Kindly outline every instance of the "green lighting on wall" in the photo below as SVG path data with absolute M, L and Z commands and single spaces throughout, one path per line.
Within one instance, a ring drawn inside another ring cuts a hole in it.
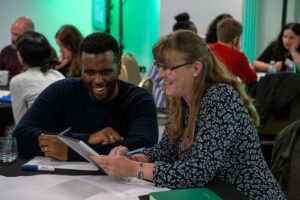
M 122 41 L 123 47 L 123 53 L 129 52 L 133 54 L 136 58 L 139 65 L 149 68 L 152 61 L 152 47 L 154 43 L 156 43 L 159 37 L 160 17 L 160 0 L 122 0 L 122 6 L 123 36 Z M 110 32 L 115 38 L 119 40 L 120 10 L 120 0 L 111 0 L 112 8 L 110 14 L 111 14 L 110 23 Z
M 109 2 L 109 0 L 93 0 L 92 3 L 92 24 L 94 29 L 100 31 L 107 32 L 107 24 L 109 16 L 109 5 L 107 5 Z
M 244 0 L 243 13 L 244 13 L 243 22 L 244 27 L 243 36 L 243 42 L 242 40 L 243 48 L 242 46 L 243 51 L 247 56 L 249 61 L 253 63 L 256 58 L 256 34 L 257 24 L 258 4 L 258 0 Z

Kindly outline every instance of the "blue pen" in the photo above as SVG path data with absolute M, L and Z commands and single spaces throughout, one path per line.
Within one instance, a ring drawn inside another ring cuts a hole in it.
M 55 168 L 52 166 L 48 166 L 32 165 L 28 165 L 24 164 L 26 165 L 22 165 L 21 169 L 24 171 L 55 171 Z
M 132 155 L 138 153 L 143 153 L 146 148 L 144 147 L 130 151 L 129 151 L 123 155 L 127 156 Z

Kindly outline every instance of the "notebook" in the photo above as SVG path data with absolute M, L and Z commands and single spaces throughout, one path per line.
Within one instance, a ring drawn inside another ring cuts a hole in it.
M 68 128 L 61 133 L 57 135 L 58 138 L 68 146 L 75 151 L 84 158 L 91 163 L 96 166 L 99 167 L 90 157 L 93 155 L 99 155 L 99 154 L 84 142 L 80 140 L 74 139 L 76 138 L 72 138 L 62 135 L 71 129 L 69 128 Z
M 222 200 L 222 198 L 220 197 L 215 193 L 209 189 L 207 188 L 189 188 L 185 189 L 180 189 L 157 192 L 154 192 L 150 193 L 150 200 Z

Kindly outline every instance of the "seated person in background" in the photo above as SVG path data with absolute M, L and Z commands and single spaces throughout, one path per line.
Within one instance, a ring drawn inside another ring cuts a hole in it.
M 152 93 L 156 106 L 157 109 L 160 110 L 164 110 L 166 105 L 165 104 L 164 84 L 163 80 L 158 78 L 158 72 L 156 68 L 155 69 L 154 65 L 153 63 L 149 71 L 147 76 L 151 78 L 153 82 L 153 88 Z
M 60 49 L 61 54 L 59 58 L 60 64 L 55 68 L 67 77 L 77 77 L 81 76 L 80 54 L 80 44 L 83 38 L 82 35 L 77 28 L 71 25 L 63 25 L 58 31 L 55 36 L 56 42 Z
M 267 72 L 271 70 L 270 65 L 270 61 L 275 61 L 276 72 L 288 71 L 292 71 L 296 70 L 299 74 L 300 70 L 300 23 L 289 23 L 284 26 L 279 34 L 277 39 L 269 44 L 269 45 L 257 59 L 254 63 L 255 70 L 259 72 Z
M 17 52 L 20 62 L 24 67 L 25 72 L 13 77 L 10 83 L 10 89 L 12 97 L 12 106 L 14 119 L 16 124 L 17 124 L 25 113 L 33 103 L 38 96 L 47 86 L 56 81 L 65 78 L 62 74 L 57 71 L 52 69 L 54 65 L 58 64 L 58 61 L 52 59 L 52 49 L 47 39 L 42 34 L 35 32 L 29 31 L 18 37 L 16 44 Z
M 11 44 L 5 47 L 1 50 L 0 57 L 0 70 L 8 70 L 9 72 L 9 80 L 14 76 L 22 72 L 23 71 L 23 67 L 19 61 L 17 55 L 16 46 L 16 42 L 17 38 L 25 32 L 28 31 L 34 31 L 34 25 L 31 19 L 27 17 L 23 16 L 18 18 L 13 22 L 13 23 L 10 30 L 11 32 Z
M 205 41 L 196 34 L 190 31 L 182 30 L 173 33 L 161 38 L 153 49 L 156 66 L 159 70 L 159 77 L 165 81 L 166 95 L 170 96 L 170 120 L 166 127 L 161 140 L 153 147 L 145 150 L 144 154 L 138 154 L 128 157 L 120 156 L 129 150 L 125 147 L 117 147 L 111 151 L 109 156 L 92 156 L 93 160 L 110 176 L 117 177 L 137 177 L 152 181 L 159 187 L 180 188 L 199 187 L 206 186 L 212 179 L 230 183 L 250 199 L 284 199 L 284 195 L 267 165 L 262 154 L 256 129 L 259 119 L 254 107 L 239 81 L 233 78 L 223 66 L 208 49 Z
M 173 26 L 173 31 L 180 30 L 190 30 L 196 33 L 197 33 L 197 29 L 195 25 L 191 20 L 190 22 L 190 17 L 188 13 L 186 12 L 182 12 L 184 13 L 180 13 L 174 17 L 176 21 L 176 22 Z
M 164 84 L 163 80 L 158 77 L 158 72 L 154 65 L 152 65 L 149 71 L 147 76 L 151 78 L 153 82 L 153 90 L 152 94 L 155 102 L 158 109 L 161 110 L 165 109 L 166 105 L 165 104 Z M 188 13 L 184 12 L 179 14 L 174 17 L 176 21 L 176 22 L 173 27 L 173 31 L 182 30 L 190 30 L 196 33 L 197 33 L 197 29 L 193 22 L 192 22 L 188 19 L 190 18 Z
M 146 91 L 132 84 L 118 80 L 117 78 L 120 68 L 120 52 L 118 43 L 111 35 L 104 33 L 97 32 L 90 35 L 83 39 L 80 48 L 82 64 L 82 78 L 70 78 L 59 81 L 51 85 L 42 92 L 35 102 L 21 120 L 14 131 L 13 136 L 17 138 L 18 147 L 20 155 L 31 155 L 52 157 L 61 160 L 83 160 L 81 156 L 69 148 L 57 138 L 57 134 L 68 127 L 72 127 L 67 136 L 82 140 L 87 143 L 96 151 L 100 154 L 107 154 L 114 147 L 120 145 L 126 146 L 129 149 L 134 149 L 142 147 L 150 147 L 157 143 L 158 137 L 158 129 L 155 105 L 152 96 Z
M 232 16 L 230 14 L 225 13 L 218 15 L 209 25 L 207 31 L 206 36 L 205 34 L 205 39 L 206 43 L 214 43 L 218 42 L 217 31 L 217 26 L 218 22 L 219 22 L 223 19 L 228 18 L 232 18 Z
M 252 68 L 245 54 L 240 51 L 240 40 L 242 32 L 242 25 L 237 21 L 231 18 L 226 18 L 217 23 L 217 28 L 218 42 L 209 44 L 209 47 L 213 52 L 232 74 L 239 78 L 246 84 L 248 84 L 256 81 L 257 77 L 256 73 Z

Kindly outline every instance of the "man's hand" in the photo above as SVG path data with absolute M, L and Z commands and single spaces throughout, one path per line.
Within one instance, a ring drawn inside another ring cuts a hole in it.
M 89 138 L 88 143 L 91 144 L 98 144 L 100 143 L 105 145 L 108 144 L 114 143 L 118 141 L 123 140 L 123 136 L 122 138 L 115 130 L 110 127 L 108 127 L 90 135 Z
M 41 134 L 38 139 L 39 145 L 40 147 L 42 152 L 44 152 L 44 155 L 48 157 L 52 157 L 57 159 L 60 160 L 66 161 L 68 158 L 68 146 L 58 139 L 56 135 L 53 135 Z

